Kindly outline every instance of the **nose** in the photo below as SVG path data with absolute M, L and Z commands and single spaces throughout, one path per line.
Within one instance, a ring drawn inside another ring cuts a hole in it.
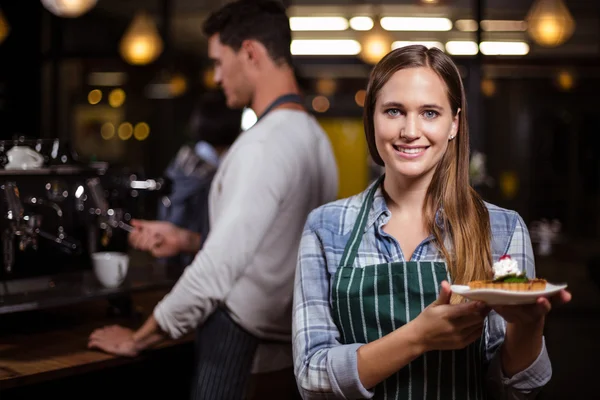
M 216 85 L 221 85 L 222 79 L 222 75 L 221 68 L 215 67 L 214 72 L 213 80 Z
M 401 133 L 401 137 L 411 141 L 416 139 L 419 137 L 418 120 L 418 116 L 414 113 L 408 113 L 405 119 L 405 124 L 402 128 Z

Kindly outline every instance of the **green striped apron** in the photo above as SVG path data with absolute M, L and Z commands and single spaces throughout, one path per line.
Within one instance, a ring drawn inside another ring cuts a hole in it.
M 332 304 L 334 320 L 341 334 L 341 340 L 343 344 L 372 342 L 388 334 L 414 319 L 431 303 L 438 297 L 439 285 L 444 280 L 450 281 L 445 262 L 395 262 L 383 264 L 353 267 L 375 193 L 382 179 L 370 189 L 362 206 L 334 278 L 332 294 Z M 484 398 L 483 376 L 484 340 L 481 338 L 464 349 L 451 351 L 435 351 L 427 352 L 375 387 L 374 399 L 425 399 L 472 400 Z

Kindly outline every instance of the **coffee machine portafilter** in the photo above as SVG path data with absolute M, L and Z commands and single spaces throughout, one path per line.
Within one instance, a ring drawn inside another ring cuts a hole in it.
M 66 253 L 75 253 L 80 251 L 80 245 L 76 240 L 69 238 L 64 231 L 63 225 L 59 225 L 57 235 L 41 230 L 42 220 L 42 216 L 39 214 L 26 212 L 20 197 L 19 189 L 15 182 L 6 182 L 2 187 L 3 192 L 7 208 L 4 218 L 5 222 L 5 228 L 2 233 L 4 271 L 9 274 L 14 267 L 15 253 L 14 241 L 18 238 L 18 250 L 23 251 L 29 248 L 37 251 L 38 245 L 38 239 L 42 238 L 56 244 Z M 62 211 L 57 204 L 50 202 L 46 202 L 41 199 L 31 197 L 27 199 L 26 204 L 41 207 L 48 206 L 54 209 L 59 217 L 62 217 Z

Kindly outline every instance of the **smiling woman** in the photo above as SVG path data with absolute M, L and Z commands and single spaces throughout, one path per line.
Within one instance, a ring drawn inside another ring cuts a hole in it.
M 409 258 L 421 240 L 432 233 L 438 242 L 454 281 L 465 283 L 475 279 L 485 279 L 491 268 L 489 215 L 480 197 L 469 186 L 468 170 L 469 136 L 466 114 L 466 100 L 459 71 L 447 55 L 435 48 L 429 50 L 422 46 L 408 46 L 391 53 L 374 69 L 369 85 L 365 102 L 365 130 L 370 152 L 374 160 L 385 168 L 386 178 L 383 186 L 391 199 L 397 198 L 400 192 L 408 188 L 419 189 L 426 195 L 423 201 L 423 221 L 411 221 L 424 228 L 420 235 L 409 240 L 410 251 L 406 254 Z M 441 228 L 435 222 L 435 215 L 442 208 L 454 246 L 452 258 L 445 245 Z M 399 204 L 391 204 L 392 212 Z M 456 265 L 464 265 L 460 270 Z
M 299 253 L 294 298 L 293 333 L 296 377 L 304 399 L 322 399 L 328 394 L 341 398 L 425 398 L 437 395 L 438 399 L 465 398 L 480 399 L 492 392 L 510 398 L 537 392 L 550 378 L 550 362 L 543 341 L 544 317 L 551 307 L 547 298 L 538 298 L 535 305 L 505 307 L 485 304 L 479 301 L 465 302 L 451 292 L 449 283 L 465 283 L 490 276 L 492 261 L 509 252 L 530 278 L 535 277 L 533 254 L 526 227 L 518 213 L 485 203 L 469 185 L 469 145 L 464 88 L 456 65 L 439 49 L 420 46 L 409 46 L 389 52 L 372 71 L 365 100 L 364 127 L 371 155 L 375 162 L 384 167 L 385 173 L 363 193 L 325 205 L 312 212 L 306 223 Z M 563 290 L 554 297 L 559 303 L 570 301 L 570 295 Z

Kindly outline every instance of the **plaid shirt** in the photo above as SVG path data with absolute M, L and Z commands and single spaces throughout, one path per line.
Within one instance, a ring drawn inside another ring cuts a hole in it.
M 341 345 L 340 334 L 333 320 L 331 310 L 331 289 L 336 271 L 364 199 L 369 189 L 358 195 L 322 206 L 311 213 L 306 224 L 300 247 L 294 293 L 293 330 L 294 367 L 298 385 L 304 399 L 355 398 L 370 398 L 374 393 L 361 385 L 357 368 L 357 351 L 361 343 Z M 533 396 L 551 379 L 551 364 L 544 344 L 541 352 L 536 361 L 525 370 L 508 379 L 502 372 L 499 349 L 504 339 L 506 323 L 499 315 L 492 311 L 486 319 L 484 329 L 488 395 L 501 398 L 519 399 Z M 507 253 L 523 267 L 530 278 L 535 276 L 534 256 L 527 228 L 519 214 L 486 203 L 490 214 L 492 237 L 492 249 L 494 260 Z M 390 220 L 391 214 L 385 202 L 381 188 L 376 191 L 354 267 L 401 261 L 406 261 L 396 241 L 382 230 L 384 225 Z M 417 247 L 410 261 L 445 261 L 436 246 L 434 237 L 430 236 Z

